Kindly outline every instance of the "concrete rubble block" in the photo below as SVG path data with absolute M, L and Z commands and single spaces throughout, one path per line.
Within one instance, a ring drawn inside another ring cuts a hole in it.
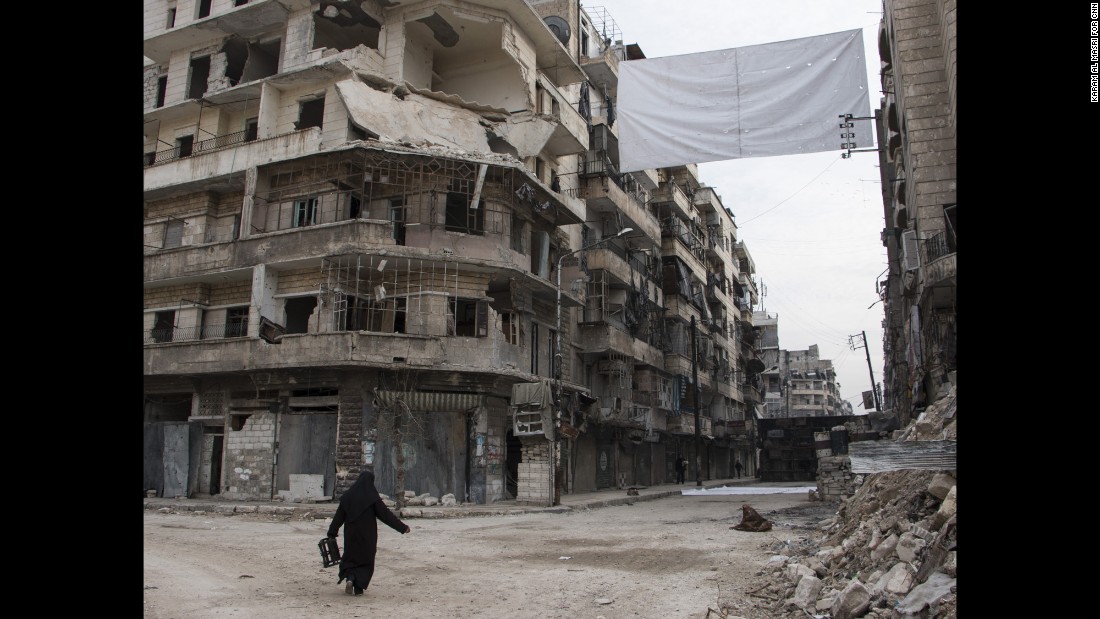
M 413 498 L 417 496 L 416 492 L 411 490 L 405 490 L 404 492 L 404 496 L 406 499 Z
M 935 538 L 935 534 L 929 530 L 914 523 L 909 525 L 909 532 L 921 539 L 927 541 Z
M 868 588 L 869 593 L 871 594 L 872 598 L 878 597 L 882 592 L 881 582 L 885 573 L 880 569 L 874 571 L 867 576 L 866 579 L 860 579 Z
M 413 506 L 423 506 L 425 503 L 425 499 L 418 496 L 414 496 L 406 499 L 406 505 Z
M 956 487 L 952 487 L 942 502 L 939 510 L 937 511 L 932 520 L 932 528 L 936 531 L 956 513 Z
M 440 504 L 440 499 L 432 496 L 428 496 L 423 499 L 425 506 L 434 506 Z
M 829 547 L 818 551 L 815 556 L 826 566 L 830 565 L 834 560 L 844 555 L 844 550 L 840 547 Z
M 798 582 L 793 597 L 787 602 L 803 609 L 810 609 L 817 601 L 819 595 L 824 587 L 824 583 L 820 579 L 815 576 L 805 576 Z
M 422 517 L 423 513 L 421 509 L 414 508 L 410 508 L 406 507 L 400 511 L 400 516 L 403 518 L 417 518 Z
M 772 555 L 768 560 L 766 566 L 768 568 L 782 567 L 786 564 L 790 557 L 783 555 Z
M 879 590 L 901 596 L 909 592 L 914 583 L 916 571 L 912 566 L 904 562 L 899 562 L 881 577 L 876 585 Z
M 804 577 L 816 577 L 816 574 L 813 570 L 806 566 L 798 563 L 791 563 L 787 565 L 785 575 L 790 582 L 797 585 Z
M 444 506 L 453 506 L 457 504 L 456 498 L 453 494 L 449 493 L 444 495 L 441 499 L 441 504 Z
M 822 562 L 815 557 L 809 557 L 805 564 L 819 577 L 823 577 L 829 572 Z
M 871 536 L 867 546 L 868 550 L 874 550 L 881 542 L 883 538 L 881 531 L 875 526 L 872 530 Z
M 822 594 L 815 604 L 815 610 L 821 612 L 828 612 L 833 606 L 839 594 L 835 590 L 829 589 Z
M 940 571 L 955 579 L 956 577 L 956 551 L 949 551 L 943 565 L 940 567 Z
M 236 506 L 234 512 L 237 513 L 257 513 L 257 506 L 253 505 L 240 505 Z
M 892 533 L 881 542 L 871 553 L 871 557 L 872 561 L 877 563 L 894 552 L 898 542 L 899 538 L 896 534 Z
M 927 544 L 925 541 L 917 537 L 910 532 L 907 532 L 899 537 L 895 550 L 899 559 L 907 563 L 911 564 L 915 562 Z
M 928 493 L 934 496 L 941 501 L 945 498 L 949 491 L 956 483 L 956 479 L 952 475 L 944 473 L 938 473 L 933 478 L 927 490 Z
M 214 512 L 222 514 L 230 514 L 234 513 L 235 509 L 235 505 L 214 505 Z
M 852 580 L 839 594 L 831 610 L 833 619 L 851 619 L 862 616 L 870 608 L 870 594 L 864 585 L 857 580 Z
M 383 499 L 383 504 L 385 505 L 392 510 L 392 509 L 396 507 L 396 502 L 390 499 Z
M 933 604 L 937 604 L 944 598 L 954 593 L 956 579 L 943 573 L 937 572 L 931 575 L 927 581 L 913 588 L 895 607 L 899 617 L 910 617 L 919 616 L 923 610 Z

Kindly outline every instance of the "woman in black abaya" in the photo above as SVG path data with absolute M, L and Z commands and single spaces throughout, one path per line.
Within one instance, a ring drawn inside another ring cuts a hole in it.
M 381 500 L 375 487 L 373 472 L 364 470 L 350 489 L 342 495 L 337 509 L 327 532 L 328 538 L 335 538 L 340 528 L 344 527 L 344 541 L 338 583 L 346 579 L 345 592 L 349 594 L 361 595 L 368 586 L 374 573 L 378 531 L 377 520 L 381 521 L 403 535 L 412 529 L 397 517 Z

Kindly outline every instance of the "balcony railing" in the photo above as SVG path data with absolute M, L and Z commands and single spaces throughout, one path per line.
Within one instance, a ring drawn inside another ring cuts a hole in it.
M 156 328 L 145 331 L 144 343 L 149 344 L 182 341 L 188 341 L 245 337 L 249 334 L 247 322 L 234 323 L 188 327 L 176 327 Z
M 927 261 L 930 262 L 944 256 L 955 253 L 955 243 L 948 237 L 944 231 L 939 231 L 925 238 L 923 242 Z
M 257 137 L 256 131 L 252 129 L 237 132 L 220 136 L 195 143 L 188 147 L 178 146 L 171 149 L 156 152 L 155 157 L 150 158 L 147 153 L 144 162 L 144 167 L 175 160 L 186 157 L 218 150 L 242 143 L 254 141 Z

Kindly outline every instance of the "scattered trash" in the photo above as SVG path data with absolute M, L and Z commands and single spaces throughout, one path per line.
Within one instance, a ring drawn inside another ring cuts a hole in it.
M 605 605 L 610 604 L 614 601 L 608 598 L 598 598 L 595 600 L 597 604 Z
M 157 589 L 157 587 L 156 586 L 144 585 L 144 589 L 146 590 L 151 589 Z
M 243 574 L 238 577 L 240 578 L 254 578 L 254 576 L 246 574 Z
M 559 560 L 568 560 L 573 558 L 570 556 L 561 556 L 560 555 Z

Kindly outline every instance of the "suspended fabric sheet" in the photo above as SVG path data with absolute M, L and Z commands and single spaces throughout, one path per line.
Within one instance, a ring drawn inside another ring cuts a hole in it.
M 620 173 L 739 158 L 774 156 L 873 147 L 871 120 L 852 121 L 853 128 L 840 128 L 842 114 L 869 117 L 869 96 L 862 29 L 745 47 L 659 58 L 621 62 L 618 95 Z M 841 133 L 854 133 L 854 137 L 842 137 Z

